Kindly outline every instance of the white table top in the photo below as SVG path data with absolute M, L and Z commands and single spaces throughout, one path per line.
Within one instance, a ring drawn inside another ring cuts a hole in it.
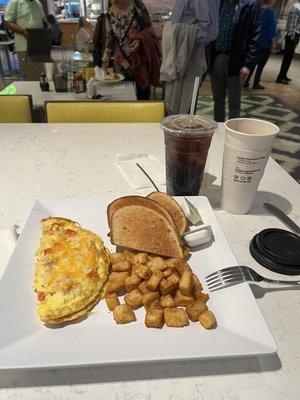
M 262 285 L 253 290 L 259 305 L 278 344 L 278 355 L 241 359 L 170 363 L 115 367 L 100 367 L 39 371 L 0 372 L 0 399 L 17 398 L 24 400 L 81 399 L 164 399 L 181 400 L 204 399 L 214 400 L 295 399 L 299 397 L 300 387 L 299 373 L 300 361 L 299 337 L 300 333 L 299 302 L 299 293 L 297 289 Z M 164 157 L 163 136 L 158 124 L 1 124 L 0 145 L 3 150 L 0 160 L 0 185 L 1 189 L 0 204 L 1 217 L 0 222 L 0 277 L 13 248 L 9 238 L 11 225 L 24 223 L 35 200 L 42 197 L 56 197 L 102 195 L 126 195 L 135 193 L 116 166 L 116 154 L 132 152 L 153 154 L 163 161 Z M 250 214 L 243 216 L 228 215 L 217 206 L 220 189 L 220 178 L 222 158 L 223 128 L 213 138 L 209 161 L 209 174 L 205 180 L 203 194 L 207 194 L 224 231 L 240 264 L 249 265 L 261 273 L 262 269 L 251 257 L 248 250 L 248 243 L 255 233 L 269 227 L 283 227 L 281 223 L 266 213 L 262 206 L 263 201 L 268 201 L 280 207 L 299 223 L 300 195 L 299 185 L 270 158 L 255 204 Z M 267 277 L 281 277 L 268 271 Z M 149 191 L 139 191 L 140 195 Z
M 77 94 L 74 92 L 57 93 L 54 88 L 54 83 L 51 81 L 49 82 L 50 86 L 50 92 L 42 92 L 39 85 L 39 81 L 16 81 L 12 83 L 16 88 L 16 94 L 31 94 L 33 99 L 33 105 L 37 107 L 43 107 L 45 101 L 78 101 L 87 100 L 86 93 Z M 98 84 L 98 92 L 103 96 L 108 96 L 107 101 L 111 100 L 114 101 L 122 100 L 123 101 L 130 100 L 134 101 L 137 100 L 135 90 L 132 82 L 127 81 L 114 84 Z

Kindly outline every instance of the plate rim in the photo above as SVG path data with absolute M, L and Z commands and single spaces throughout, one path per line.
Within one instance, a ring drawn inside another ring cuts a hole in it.
M 108 79 L 101 80 L 97 80 L 95 77 L 96 83 L 105 84 L 115 84 L 125 80 L 125 76 L 123 74 L 117 73 L 120 77 L 118 80 L 106 80 Z

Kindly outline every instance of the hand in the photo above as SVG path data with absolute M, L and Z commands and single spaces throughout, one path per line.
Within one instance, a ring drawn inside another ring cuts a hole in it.
M 129 47 L 130 53 L 133 53 L 137 51 L 139 47 L 140 43 L 138 40 L 134 40 Z
M 245 67 L 243 67 L 240 71 L 240 79 L 241 83 L 244 83 L 248 77 L 250 73 L 250 72 L 249 68 Z
M 130 64 L 129 63 L 126 59 L 122 61 L 121 66 L 126 70 L 128 70 L 130 68 Z

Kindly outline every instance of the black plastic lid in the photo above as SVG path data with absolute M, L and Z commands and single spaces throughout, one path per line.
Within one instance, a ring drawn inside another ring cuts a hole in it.
M 266 229 L 254 236 L 250 244 L 250 252 L 252 256 L 258 263 L 271 270 L 280 274 L 295 275 L 300 274 L 300 237 L 293 233 L 285 230 L 277 229 Z

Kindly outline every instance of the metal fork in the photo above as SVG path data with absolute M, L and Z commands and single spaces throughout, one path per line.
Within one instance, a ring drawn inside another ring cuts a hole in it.
M 247 281 L 258 282 L 262 281 L 275 284 L 296 285 L 300 285 L 300 281 L 295 281 L 275 280 L 269 279 L 264 277 L 260 275 L 252 269 L 248 267 L 244 266 L 234 266 L 232 267 L 224 268 L 209 275 L 205 278 L 210 291 L 215 291 Z

